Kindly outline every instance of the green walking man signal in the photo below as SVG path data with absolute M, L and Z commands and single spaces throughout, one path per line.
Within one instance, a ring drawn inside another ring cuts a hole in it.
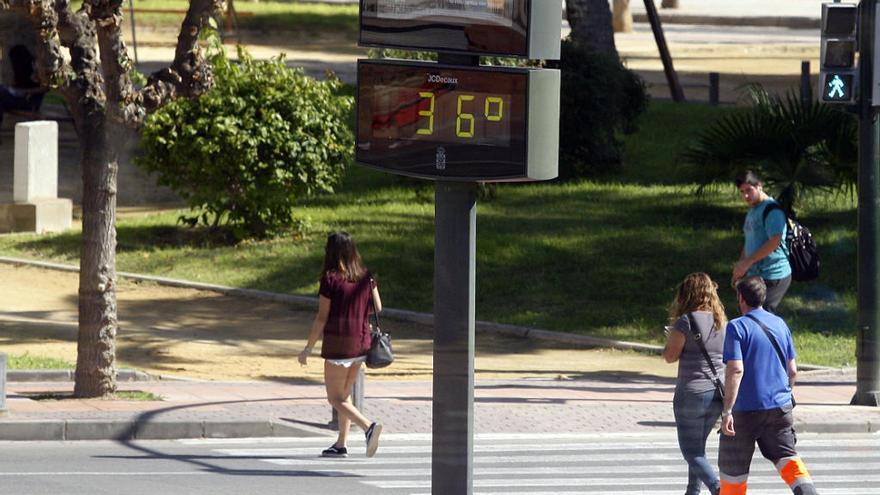
M 852 89 L 854 79 L 852 74 L 846 74 L 828 73 L 825 77 L 825 89 L 821 99 L 825 102 L 840 102 L 849 103 L 854 101 Z
M 822 8 L 821 41 L 819 91 L 820 101 L 827 103 L 833 103 L 852 104 L 856 102 L 857 60 L 856 53 L 858 52 L 857 29 L 859 16 L 857 5 L 848 3 L 823 3 Z

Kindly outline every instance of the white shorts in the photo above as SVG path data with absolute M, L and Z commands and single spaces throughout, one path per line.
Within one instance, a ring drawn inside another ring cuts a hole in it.
M 366 359 L 366 355 L 353 358 L 339 359 L 326 359 L 327 363 L 337 366 L 341 366 L 346 368 L 350 368 L 354 364 L 360 363 L 364 363 Z

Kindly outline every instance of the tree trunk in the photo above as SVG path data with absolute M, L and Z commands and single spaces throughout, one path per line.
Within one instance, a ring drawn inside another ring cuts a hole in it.
M 614 36 L 612 26 L 612 13 L 607 0 L 566 0 L 566 14 L 571 30 L 571 38 L 583 44 L 593 51 L 617 57 L 618 55 L 614 41 Z
M 146 88 L 137 92 L 130 78 L 131 63 L 121 36 L 122 0 L 84 0 L 81 10 L 74 12 L 68 0 L 0 0 L 0 10 L 14 10 L 29 18 L 38 38 L 36 49 L 37 73 L 43 86 L 56 88 L 64 97 L 74 118 L 82 149 L 83 197 L 83 224 L 80 258 L 78 352 L 74 391 L 76 397 L 103 397 L 116 391 L 116 336 L 118 327 L 116 293 L 116 207 L 118 156 L 132 130 L 139 129 L 147 112 L 156 109 L 176 97 L 194 97 L 209 90 L 213 83 L 212 73 L 198 46 L 198 36 L 212 14 L 218 10 L 221 0 L 192 0 L 182 25 L 172 65 L 153 74 Z M 63 57 L 62 48 L 67 48 L 69 56 Z
M 84 152 L 82 160 L 83 188 L 91 194 L 83 194 L 83 223 L 80 258 L 78 351 L 74 395 L 78 397 L 99 397 L 114 393 L 116 389 L 115 339 L 117 332 L 116 277 L 116 235 L 115 224 L 117 177 L 117 158 L 111 149 L 106 128 L 106 115 L 89 116 L 84 126 L 82 140 Z
M 630 7 L 630 0 L 613 0 L 613 30 L 615 33 L 620 32 L 631 32 L 633 29 L 633 19 Z

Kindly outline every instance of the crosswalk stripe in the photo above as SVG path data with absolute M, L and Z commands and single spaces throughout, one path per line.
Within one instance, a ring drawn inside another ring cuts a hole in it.
M 533 434 L 523 435 L 496 434 L 474 441 L 473 474 L 474 495 L 578 495 L 631 495 L 647 493 L 654 495 L 680 495 L 686 481 L 687 468 L 673 434 L 667 432 L 662 439 L 599 437 Z M 221 455 L 253 458 L 257 461 L 295 469 L 325 477 L 351 477 L 371 490 L 384 490 L 397 494 L 430 491 L 432 471 L 432 443 L 430 434 L 384 434 L 378 457 L 369 459 L 363 457 L 363 443 L 355 441 L 349 448 L 353 456 L 345 459 L 321 458 L 318 453 L 330 443 L 327 438 L 290 439 L 286 441 L 259 442 L 239 448 L 221 443 L 211 450 Z M 880 436 L 822 437 L 802 435 L 798 448 L 823 495 L 877 495 L 874 487 L 880 480 Z M 773 466 L 756 451 L 749 481 L 749 495 L 777 495 L 788 490 Z M 712 436 L 707 447 L 707 457 L 717 460 L 718 436 Z
M 617 449 L 638 446 L 644 448 L 677 448 L 678 444 L 675 440 L 670 440 L 670 436 L 674 437 L 674 430 L 662 434 L 654 433 L 625 435 L 565 433 L 561 434 L 547 433 L 523 434 L 509 433 L 487 434 L 474 434 L 474 443 L 497 442 L 534 441 L 546 444 L 558 444 L 575 443 L 588 445 L 595 449 Z M 174 441 L 185 445 L 294 444 L 324 445 L 335 440 L 335 434 L 318 437 L 283 437 L 182 439 Z M 798 434 L 799 440 L 798 449 L 804 449 L 841 446 L 841 439 L 830 439 L 814 434 Z M 880 433 L 875 434 L 861 434 L 857 436 L 842 436 L 847 446 L 858 446 L 871 447 L 880 451 Z M 419 442 L 430 443 L 432 439 L 431 433 L 382 433 L 382 439 L 397 442 Z M 709 445 L 718 444 L 718 435 L 709 436 Z M 361 441 L 362 436 L 353 435 L 357 441 Z
M 474 492 L 473 495 L 569 495 L 619 495 L 627 493 L 632 491 L 624 488 L 616 488 L 612 490 L 594 491 L 596 490 L 582 491 L 514 491 L 506 490 L 502 492 L 490 492 L 486 491 Z M 821 488 L 821 495 L 876 495 L 876 488 L 869 488 Z M 787 491 L 778 487 L 770 489 L 757 489 L 749 487 L 749 495 L 778 495 Z M 661 489 L 652 489 L 648 492 L 651 495 L 681 495 L 682 489 Z M 433 495 L 427 492 L 413 493 L 409 495 Z M 645 494 L 641 489 L 636 489 L 639 491 L 631 493 Z
M 642 478 L 558 478 L 536 479 L 473 479 L 473 487 L 491 487 L 495 488 L 506 487 L 535 487 L 602 486 L 633 487 L 644 487 L 644 489 L 651 489 L 661 484 L 670 482 L 669 478 L 646 477 Z M 383 489 L 414 489 L 427 488 L 431 487 L 431 480 L 364 480 L 363 483 Z M 750 478 L 749 485 L 751 494 L 755 485 L 764 484 L 785 487 L 784 483 L 780 480 L 769 481 L 765 482 Z M 852 477 L 831 476 L 821 480 L 821 484 L 852 482 Z M 880 481 L 880 475 L 865 475 L 857 480 L 861 483 L 875 482 Z
M 301 458 L 266 458 L 258 460 L 275 465 L 313 469 L 364 471 L 371 469 L 395 469 L 399 471 L 420 466 L 431 466 L 431 457 L 388 458 L 380 456 L 379 458 L 369 459 L 361 457 L 353 457 L 346 459 L 329 459 L 317 457 Z M 554 456 L 540 459 L 541 463 L 564 467 L 584 473 L 597 472 L 631 474 L 634 466 L 648 466 L 652 472 L 678 472 L 685 463 L 681 457 L 671 457 L 648 463 L 596 462 L 593 457 L 574 456 Z M 866 460 L 856 460 L 859 462 L 831 462 L 822 458 L 805 458 L 808 469 L 815 475 L 830 473 L 868 471 L 880 471 L 880 459 L 871 459 L 876 462 Z M 523 458 L 503 456 L 475 456 L 473 460 L 476 472 L 492 467 L 502 468 L 506 465 L 524 463 Z M 766 470 L 775 473 L 771 464 L 762 458 L 756 458 L 753 462 L 752 472 L 758 472 L 766 466 Z M 709 454 L 711 460 L 717 459 L 717 455 Z
M 632 475 L 632 466 L 587 466 L 567 467 L 543 466 L 541 467 L 477 467 L 473 469 L 473 476 L 532 475 L 587 475 L 591 474 L 604 475 L 617 474 Z M 372 466 L 366 465 L 311 468 L 310 472 L 332 475 L 336 473 L 343 473 L 347 475 L 359 475 L 398 478 L 402 477 L 431 476 L 431 465 L 428 461 L 423 468 L 390 468 L 386 465 Z M 850 473 L 856 474 L 869 470 L 880 469 L 880 462 L 875 464 L 824 469 L 812 465 L 808 467 L 813 477 L 825 479 L 829 476 Z M 668 474 L 674 475 L 663 479 L 679 480 L 686 469 L 683 460 L 677 464 L 665 466 L 651 466 L 650 471 L 651 475 Z M 774 480 L 780 477 L 768 462 L 766 469 L 753 469 L 750 479 L 759 480 L 763 477 L 768 476 Z
M 615 449 L 620 452 L 600 452 L 590 453 L 593 449 L 589 445 L 575 444 L 542 446 L 515 444 L 495 444 L 493 445 L 475 445 L 473 449 L 475 454 L 486 453 L 497 453 L 501 452 L 518 453 L 524 458 L 529 454 L 535 452 L 584 451 L 589 453 L 578 454 L 581 462 L 596 461 L 626 461 L 631 462 L 656 461 L 681 455 L 678 447 L 666 449 L 653 449 L 649 452 L 638 451 L 635 455 L 633 449 Z M 315 456 L 317 448 L 309 447 L 291 448 L 229 449 L 215 449 L 216 452 L 226 455 L 232 455 L 250 457 L 294 456 Z M 386 446 L 382 445 L 379 451 L 382 456 L 397 454 L 431 454 L 431 445 Z M 870 456 L 864 452 L 843 450 L 835 451 L 822 451 L 821 455 L 826 458 L 863 460 Z M 811 456 L 811 450 L 798 449 L 799 453 L 808 460 Z M 709 452 L 715 451 L 710 448 Z

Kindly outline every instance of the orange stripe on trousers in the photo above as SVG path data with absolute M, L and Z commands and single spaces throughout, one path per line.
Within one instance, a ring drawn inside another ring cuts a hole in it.
M 791 485 L 799 478 L 804 478 L 802 477 L 810 478 L 810 474 L 807 470 L 805 465 L 800 458 L 795 458 L 787 462 L 783 468 L 779 471 L 781 476 L 786 483 L 786 484 Z
M 745 495 L 747 492 L 747 482 L 737 483 L 732 483 L 721 480 L 721 486 L 720 495 Z

